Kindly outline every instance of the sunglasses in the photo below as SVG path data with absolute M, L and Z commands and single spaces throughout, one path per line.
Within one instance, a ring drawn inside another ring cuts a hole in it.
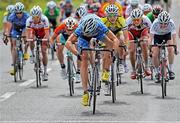
M 115 14 L 108 14 L 108 17 L 117 17 L 119 15 Z
M 138 19 L 133 19 L 134 22 L 138 22 L 142 19 L 140 18 L 136 18 Z
M 15 14 L 22 14 L 22 12 L 18 12 Z

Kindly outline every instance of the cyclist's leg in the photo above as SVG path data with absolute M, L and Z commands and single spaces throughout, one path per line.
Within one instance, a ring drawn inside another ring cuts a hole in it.
M 83 96 L 82 97 L 82 105 L 87 106 L 88 104 L 89 97 L 88 94 L 88 54 L 87 52 L 83 52 L 81 56 L 81 61 L 80 72 L 81 70 L 80 74 L 81 74 L 82 85 L 84 92 Z M 85 48 L 85 47 L 89 47 L 89 42 L 84 39 L 80 38 L 78 40 L 78 49 L 80 52 L 80 47 Z
M 136 78 L 135 65 L 135 60 L 136 60 L 135 56 L 136 58 L 135 53 L 136 53 L 135 50 L 135 44 L 134 43 L 130 43 L 128 47 L 129 54 L 130 60 L 132 67 L 132 69 L 131 78 L 134 79 Z M 131 32 L 128 32 L 129 41 L 130 40 L 134 40 L 134 37 Z
M 142 42 L 141 45 L 142 49 L 142 53 L 145 63 L 145 72 L 147 76 L 151 75 L 151 72 L 148 65 L 148 43 L 149 41 L 145 42 Z M 144 29 L 141 34 L 141 38 L 144 39 L 150 40 L 149 39 L 149 33 L 148 29 Z
M 41 50 L 42 54 L 42 61 L 44 68 L 44 74 L 47 74 L 47 69 L 48 59 L 47 50 L 48 46 L 48 42 L 42 42 Z
M 25 44 L 24 49 L 24 60 L 28 60 L 29 58 L 28 49 L 29 45 L 30 44 L 25 41 L 27 40 L 22 39 L 24 42 L 24 46 Z M 25 33 L 25 31 L 23 31 L 22 36 L 23 36 L 27 35 Z M 23 44 L 22 43 L 22 45 L 23 45 Z
M 34 63 L 34 59 L 35 55 L 34 48 L 35 46 L 34 41 L 30 41 L 32 42 L 28 42 L 30 47 L 31 53 L 30 58 L 30 62 L 33 63 Z M 34 39 L 34 34 L 32 30 L 30 31 L 28 31 L 28 33 L 27 38 L 30 39 Z
M 59 34 L 61 35 L 57 36 L 56 41 L 57 39 L 57 45 L 58 43 L 57 48 L 57 56 L 59 61 L 62 67 L 63 65 L 64 67 L 64 53 L 63 55 L 64 46 L 65 42 L 66 42 L 63 36 L 64 35 Z

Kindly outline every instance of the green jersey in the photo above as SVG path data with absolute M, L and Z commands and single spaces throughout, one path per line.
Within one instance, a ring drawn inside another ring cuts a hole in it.
M 59 15 L 60 10 L 57 8 L 54 9 L 54 15 L 50 15 L 50 11 L 49 8 L 46 8 L 44 14 L 48 19 L 56 19 Z
M 149 18 L 152 23 L 153 23 L 153 22 L 155 19 L 152 12 L 148 13 L 146 16 Z

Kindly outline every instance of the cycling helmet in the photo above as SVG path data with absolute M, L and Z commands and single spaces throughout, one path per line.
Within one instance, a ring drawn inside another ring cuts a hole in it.
M 149 4 L 144 4 L 143 9 L 142 7 L 143 12 L 148 12 L 152 11 L 152 6 Z
M 168 12 L 164 11 L 162 12 L 158 15 L 158 19 L 160 23 L 169 23 L 169 22 L 171 18 L 170 19 L 170 14 Z
M 79 6 L 81 7 L 77 8 L 76 12 L 76 16 L 81 17 L 85 16 L 86 14 L 87 16 L 87 8 L 86 10 L 85 6 Z
M 42 9 L 38 6 L 34 6 L 30 11 L 31 16 L 41 16 L 42 12 Z
M 51 9 L 55 8 L 57 6 L 55 2 L 53 1 L 51 1 L 47 3 L 47 7 Z
M 68 17 L 65 21 L 66 28 L 69 30 L 71 30 L 75 29 L 78 25 L 78 24 L 77 20 L 72 17 Z
M 131 0 L 130 3 L 132 6 L 135 6 L 139 4 L 139 0 Z
M 15 8 L 15 6 L 13 5 L 8 5 L 6 8 L 6 12 L 7 10 L 9 14 L 13 13 Z
M 15 13 L 22 12 L 24 10 L 24 6 L 21 2 L 17 2 L 15 5 Z
M 153 14 L 158 16 L 163 10 L 161 6 L 159 5 L 155 5 L 153 8 L 152 14 L 153 12 Z
M 97 30 L 96 24 L 97 26 L 97 22 L 96 19 L 91 17 L 92 18 L 89 18 L 83 21 L 82 26 L 83 24 L 83 28 L 82 29 L 84 34 L 87 35 L 95 33 L 96 28 Z
M 119 10 L 117 6 L 113 4 L 112 4 L 108 6 L 107 6 L 105 10 L 107 14 L 118 14 L 118 10 Z
M 143 15 L 143 11 L 140 9 L 134 9 L 131 13 L 131 18 L 134 19 L 141 18 Z

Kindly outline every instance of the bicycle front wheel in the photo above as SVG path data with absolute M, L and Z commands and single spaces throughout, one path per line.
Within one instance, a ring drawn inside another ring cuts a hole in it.
M 69 86 L 70 96 L 73 96 L 74 92 L 74 82 L 73 75 L 74 77 L 73 73 L 74 75 L 73 68 L 73 64 L 70 58 L 68 57 L 67 61 L 68 67 L 67 65 L 68 69 L 67 72 L 68 70 L 68 80 Z
M 165 64 L 166 63 L 162 62 L 161 69 L 161 81 L 162 93 L 162 97 L 163 99 L 166 95 L 166 88 L 165 75 Z
M 18 64 L 19 70 L 19 76 L 20 80 L 22 80 L 23 74 L 23 57 L 19 57 L 19 66 Z M 20 52 L 22 52 L 21 50 Z
M 95 114 L 96 106 L 96 102 L 97 92 L 98 90 L 97 89 L 98 75 L 98 69 L 99 68 L 95 67 L 93 73 L 93 81 L 92 79 L 93 83 L 93 114 Z

